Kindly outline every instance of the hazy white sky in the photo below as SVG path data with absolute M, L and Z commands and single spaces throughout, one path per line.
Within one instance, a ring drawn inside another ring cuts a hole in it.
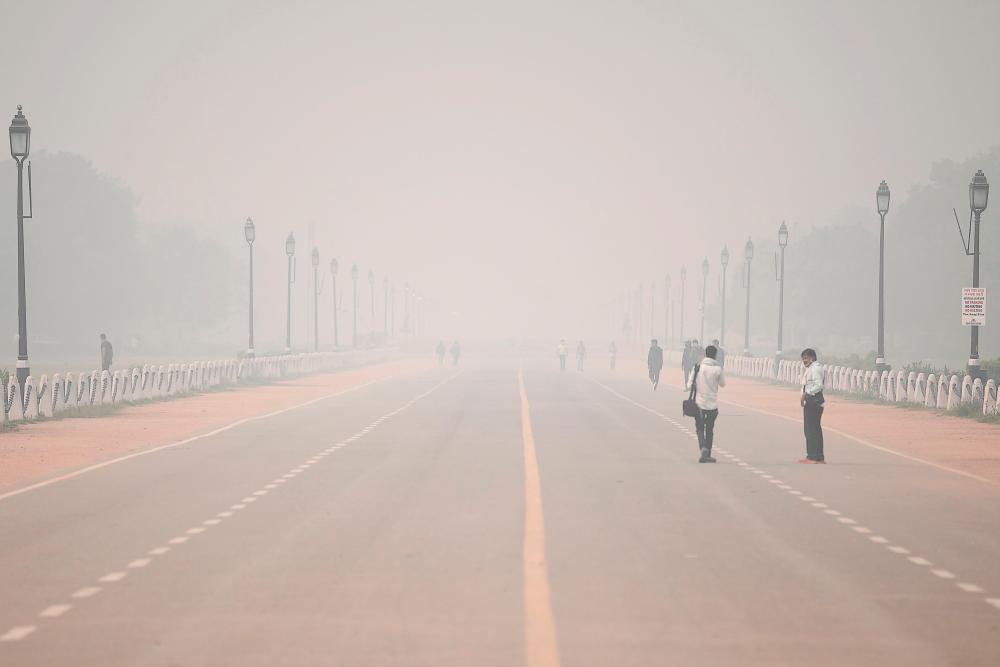
M 714 267 L 723 241 L 739 248 L 748 235 L 772 234 L 783 218 L 799 228 L 822 222 L 849 205 L 872 209 L 876 184 L 885 177 L 898 198 L 925 179 L 932 160 L 969 157 L 1000 141 L 999 2 L 467 2 L 248 2 L 216 1 L 4 2 L 0 61 L 0 110 L 24 103 L 36 149 L 78 152 L 137 192 L 142 219 L 150 224 L 194 223 L 242 251 L 242 221 L 251 214 L 257 222 L 260 271 L 280 282 L 284 237 L 293 229 L 307 253 L 312 220 L 324 265 L 330 256 L 419 285 L 429 297 L 464 315 L 460 332 L 534 330 L 571 337 L 608 318 L 588 310 L 588 300 L 607 301 L 622 287 L 648 282 L 709 255 Z M 258 313 L 283 313 L 281 290 L 262 290 Z M 280 335 L 281 317 L 267 331 Z

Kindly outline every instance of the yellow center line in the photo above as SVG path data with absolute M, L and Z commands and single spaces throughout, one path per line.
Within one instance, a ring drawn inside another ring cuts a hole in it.
M 530 408 L 523 380 L 523 372 L 519 367 L 518 378 L 521 403 L 522 432 L 525 472 L 525 513 L 523 555 L 523 569 L 526 667 L 559 667 L 560 661 L 551 601 L 546 559 L 544 521 L 538 465 L 530 415 Z

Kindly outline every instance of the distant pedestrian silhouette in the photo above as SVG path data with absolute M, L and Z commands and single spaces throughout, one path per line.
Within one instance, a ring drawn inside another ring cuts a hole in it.
M 609 347 L 610 370 L 614 371 L 616 367 L 616 363 L 617 351 L 616 342 L 612 341 Z
M 565 339 L 561 339 L 558 345 L 557 350 L 558 355 L 560 360 L 560 370 L 565 372 L 566 368 L 566 361 L 568 354 L 568 346 Z
M 436 354 L 438 361 L 439 366 L 443 366 L 444 359 L 447 351 L 445 344 L 442 339 L 436 347 Z
M 453 361 L 453 367 L 458 365 L 461 352 L 461 348 L 459 343 L 456 339 L 451 346 L 451 354 Z
M 113 362 L 113 346 L 107 339 L 106 334 L 102 333 L 100 334 L 101 346 L 101 363 L 102 371 L 109 371 Z
M 663 364 L 663 350 L 659 347 L 657 339 L 652 339 L 650 348 L 647 357 L 647 363 L 650 381 L 652 382 L 654 392 L 657 388 Z
M 576 351 L 577 363 L 577 371 L 583 371 L 583 367 L 584 361 L 586 354 L 586 349 L 583 341 L 580 340 L 577 347 Z

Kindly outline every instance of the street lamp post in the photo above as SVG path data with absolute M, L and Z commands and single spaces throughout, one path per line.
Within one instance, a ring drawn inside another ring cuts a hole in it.
M 749 337 L 750 315 L 750 288 L 751 266 L 754 248 L 752 241 L 749 237 L 745 247 L 746 273 L 745 278 L 746 300 L 745 336 L 743 355 L 749 355 Z
M 700 344 L 704 346 L 705 342 L 704 330 L 705 328 L 705 318 L 707 291 L 707 278 L 709 271 L 709 263 L 707 257 L 703 261 L 702 266 L 703 282 L 703 286 L 701 302 L 701 311 Z
M 684 340 L 684 325 L 685 303 L 685 292 L 687 272 L 686 266 L 682 266 L 680 271 L 681 285 L 681 308 L 679 326 L 679 334 L 682 343 Z
M 293 233 L 290 233 L 286 240 L 286 254 L 288 258 L 287 302 L 286 339 L 286 345 L 285 349 L 286 353 L 291 352 L 291 312 L 292 286 L 295 282 L 294 267 L 295 241 Z
M 987 208 L 989 188 L 989 184 L 982 170 L 978 170 L 969 185 L 970 206 L 974 214 L 973 271 L 973 287 L 978 289 L 980 282 L 980 224 L 982 212 Z M 973 324 L 971 332 L 971 346 L 967 369 L 970 376 L 982 379 L 984 376 L 981 369 L 979 354 L 979 327 Z
M 319 291 L 318 284 L 318 268 L 320 259 L 318 249 L 314 247 L 311 257 L 314 272 L 314 351 L 318 352 L 319 347 L 318 342 L 318 295 Z
M 253 308 L 254 304 L 253 281 L 253 246 L 255 239 L 255 225 L 251 218 L 248 217 L 244 226 L 245 238 L 249 247 L 249 342 L 247 352 L 247 357 L 255 357 L 254 334 L 254 317 Z
M 383 304 L 384 312 L 384 338 L 386 343 L 388 343 L 389 337 L 389 283 L 387 275 L 383 280 L 383 288 L 384 306 Z
M 877 347 L 876 362 L 876 370 L 880 374 L 891 367 L 885 363 L 884 334 L 884 225 L 885 217 L 889 209 L 890 197 L 890 190 L 884 179 L 880 184 L 876 193 L 877 209 L 880 216 L 879 278 Z
M 330 262 L 330 268 L 332 279 L 333 305 L 334 342 L 334 347 L 339 347 L 338 305 L 336 280 L 338 268 L 338 261 L 333 257 Z
M 23 398 L 26 379 L 30 374 L 27 346 L 26 295 L 24 244 L 24 220 L 32 218 L 33 208 L 31 199 L 31 170 L 29 162 L 28 169 L 29 207 L 31 211 L 28 215 L 24 215 L 23 188 L 23 165 L 30 152 L 30 135 L 31 129 L 22 111 L 22 107 L 18 105 L 16 114 L 12 121 L 9 129 L 10 151 L 17 164 L 17 223 L 18 245 L 17 253 L 18 263 L 18 356 L 16 364 L 16 378 Z
M 725 343 L 726 321 L 726 303 L 727 289 L 726 278 L 727 268 L 730 257 L 728 247 L 725 245 L 721 253 L 720 262 L 722 269 L 722 289 L 721 312 L 720 340 L 720 344 L 724 349 Z
M 783 351 L 783 298 L 785 278 L 785 251 L 788 241 L 788 228 L 784 221 L 783 221 L 779 229 L 778 236 L 778 241 L 780 249 L 780 272 L 776 277 L 779 283 L 779 300 L 778 319 L 777 348 L 776 357 L 780 357 Z
M 370 318 L 371 336 L 374 340 L 375 330 L 375 276 L 373 270 L 370 269 L 368 273 L 368 280 L 370 288 L 370 297 L 371 307 Z
M 357 285 L 359 274 L 359 269 L 355 263 L 352 267 L 353 299 L 353 328 L 352 345 L 356 348 L 358 343 L 357 336 L 357 305 L 358 289 Z

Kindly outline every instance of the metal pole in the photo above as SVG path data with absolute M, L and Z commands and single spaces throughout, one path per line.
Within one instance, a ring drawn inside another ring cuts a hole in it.
M 781 248 L 780 270 L 779 293 L 779 314 L 778 325 L 777 348 L 777 354 L 781 355 L 783 351 L 783 297 L 785 277 L 785 248 Z
M 682 278 L 681 285 L 682 283 L 681 298 L 681 304 L 680 302 L 681 309 L 679 327 L 679 333 L 681 341 L 683 344 L 684 334 L 684 324 L 685 302 L 686 280 Z
M 746 309 L 745 332 L 744 355 L 749 355 L 749 336 L 750 314 L 750 296 L 751 260 L 747 260 L 746 290 Z
M 880 241 L 878 314 L 877 348 L 876 363 L 876 367 L 879 372 L 885 370 L 884 333 L 884 220 L 885 214 L 880 214 Z
M 292 288 L 292 264 L 293 258 L 289 255 L 288 260 L 287 310 L 286 333 L 286 352 L 290 352 L 291 348 L 291 310 Z
M 371 303 L 371 331 L 373 339 L 374 337 L 376 323 L 375 320 L 375 292 L 374 283 L 370 281 Z
M 979 287 L 980 281 L 980 221 L 981 211 L 976 210 L 975 215 L 974 244 L 973 265 L 973 288 Z M 968 364 L 970 373 L 974 378 L 981 377 L 979 350 L 979 327 L 974 325 L 971 329 L 971 343 L 970 356 Z
M 701 345 L 705 346 L 705 335 L 704 337 L 705 321 L 706 302 L 707 294 L 707 274 L 703 274 L 703 286 L 701 306 L 701 317 L 700 336 L 699 340 Z
M 23 159 L 18 159 L 17 164 L 17 200 L 18 240 L 18 316 L 19 320 L 18 351 L 18 356 L 16 364 L 16 378 L 21 390 L 21 396 L 24 397 L 24 389 L 26 380 L 30 373 L 27 345 L 26 301 L 23 214 Z
M 253 284 L 253 243 L 249 244 L 249 337 L 248 356 L 252 357 L 255 355 L 254 340 L 254 318 L 253 307 L 254 303 Z
M 314 265 L 314 351 L 318 352 L 318 270 Z
M 721 314 L 720 346 L 724 348 L 725 344 L 726 318 L 726 290 L 727 292 L 726 278 L 727 266 L 723 264 L 722 281 L 722 291 Z
M 334 273 L 332 280 L 333 302 L 333 312 L 334 334 L 334 341 L 335 347 L 339 347 L 339 336 L 338 315 L 337 308 L 338 310 L 336 276 Z

